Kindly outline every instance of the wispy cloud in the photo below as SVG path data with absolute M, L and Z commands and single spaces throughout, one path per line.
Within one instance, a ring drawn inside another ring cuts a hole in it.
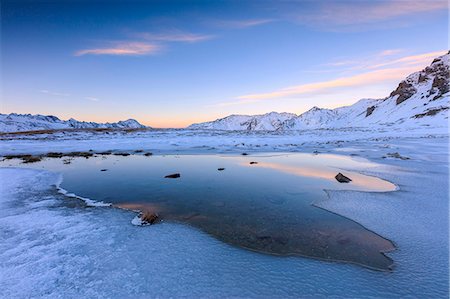
M 404 50 L 402 49 L 388 49 L 386 50 L 385 50 L 380 53 L 379 52 L 379 56 L 390 56 L 398 54 L 402 52 L 404 52 Z
M 436 51 L 434 52 L 427 53 L 416 55 L 408 56 L 397 59 L 394 60 L 381 63 L 370 66 L 369 68 L 374 69 L 383 67 L 387 66 L 398 65 L 404 65 L 413 66 L 422 65 L 426 63 L 430 63 L 432 59 L 438 56 L 442 55 L 446 53 L 446 51 Z
M 406 52 L 402 49 L 387 49 L 389 50 L 384 50 L 376 54 L 361 58 L 352 60 L 342 60 L 325 64 L 323 66 L 329 66 L 339 68 L 344 68 L 345 71 L 349 71 L 366 70 L 376 69 L 388 66 L 401 65 L 411 66 L 416 65 L 420 66 L 428 63 L 435 57 L 442 55 L 446 53 L 446 51 L 436 51 L 422 54 L 400 57 L 402 58 L 397 58 L 399 53 Z
M 41 90 L 38 92 L 54 96 L 63 97 L 67 97 L 71 95 L 67 93 L 56 92 L 47 90 L 46 90 Z
M 100 99 L 95 97 L 84 97 L 84 99 L 91 101 L 96 102 L 100 101 Z
M 53 96 L 62 97 L 66 97 L 77 98 L 78 96 L 76 95 L 72 96 L 71 94 L 67 93 L 55 92 L 44 89 L 43 90 L 39 90 L 39 92 L 45 94 Z M 100 101 L 100 99 L 96 97 L 88 96 L 86 96 L 81 98 L 91 101 L 96 102 Z
M 142 38 L 146 40 L 154 41 L 173 42 L 182 42 L 193 43 L 207 40 L 211 39 L 215 37 L 214 35 L 199 34 L 180 32 L 174 31 L 176 32 L 158 33 L 158 34 L 146 32 L 139 33 L 133 34 L 136 36 Z
M 274 19 L 247 19 L 245 20 L 217 20 L 213 22 L 216 26 L 224 27 L 229 28 L 235 28 L 235 29 L 251 27 L 262 25 L 273 22 L 276 20 Z
M 341 88 L 358 87 L 374 85 L 385 82 L 390 82 L 403 79 L 405 76 L 429 64 L 433 58 L 439 55 L 445 54 L 446 51 L 438 51 L 424 54 L 408 56 L 397 59 L 378 65 L 373 66 L 370 70 L 356 75 L 339 77 L 335 79 L 326 81 L 303 84 L 284 88 L 269 92 L 243 95 L 237 97 L 235 101 L 222 103 L 218 106 L 226 106 L 231 105 L 252 103 L 270 99 L 279 99 L 296 97 L 307 94 L 313 95 L 320 94 Z M 388 69 L 383 67 L 389 66 Z
M 75 56 L 92 55 L 124 55 L 135 56 L 155 54 L 161 51 L 161 47 L 160 45 L 142 42 L 118 42 L 120 43 L 115 43 L 109 47 L 99 48 L 93 48 L 80 50 L 75 52 Z
M 448 9 L 448 4 L 447 0 L 430 0 L 426 1 L 418 0 L 384 0 L 382 1 L 350 1 L 320 2 L 316 9 L 311 11 L 294 14 L 294 18 L 302 23 L 320 27 L 324 29 L 335 30 L 345 27 L 355 30 L 360 29 L 364 27 L 347 27 L 352 25 L 371 24 L 375 24 L 378 26 L 389 26 L 382 21 L 398 21 L 399 18 L 408 16 L 415 17 L 432 13 L 439 11 L 444 11 Z

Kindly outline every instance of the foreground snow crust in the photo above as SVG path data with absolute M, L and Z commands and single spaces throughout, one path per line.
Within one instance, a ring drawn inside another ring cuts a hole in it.
M 168 223 L 147 227 L 134 226 L 130 223 L 136 213 L 108 207 L 86 207 L 78 198 L 69 198 L 58 192 L 56 185 L 62 180 L 58 174 L 38 170 L 7 168 L 0 168 L 0 266 L 0 298 L 28 298 L 32 297 L 63 298 L 93 297 L 97 298 L 164 297 L 244 297 L 263 298 L 334 297 L 411 297 L 448 298 L 448 184 L 448 135 L 423 133 L 421 137 L 400 137 L 395 134 L 373 133 L 369 139 L 362 133 L 356 136 L 347 133 L 345 141 L 342 135 L 297 136 L 275 135 L 239 135 L 178 137 L 172 131 L 169 138 L 152 138 L 148 140 L 141 136 L 118 138 L 95 136 L 85 141 L 68 138 L 2 140 L 2 153 L 23 153 L 65 150 L 129 150 L 146 148 L 161 152 L 206 151 L 213 153 L 225 151 L 241 152 L 285 150 L 353 155 L 357 159 L 364 157 L 384 165 L 366 174 L 375 175 L 392 182 L 401 187 L 398 192 L 378 193 L 327 190 L 330 199 L 314 204 L 355 220 L 396 243 L 399 249 L 389 254 L 395 260 L 396 268 L 392 273 L 382 273 L 347 264 L 327 263 L 310 259 L 267 256 L 232 247 L 188 226 Z M 391 152 L 398 152 L 409 159 L 381 158 Z

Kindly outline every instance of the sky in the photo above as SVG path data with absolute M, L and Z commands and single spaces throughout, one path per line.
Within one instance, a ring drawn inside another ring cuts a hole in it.
M 109 122 L 133 118 L 144 124 L 157 128 L 184 127 L 193 123 L 213 120 L 232 114 L 260 114 L 273 111 L 301 113 L 313 107 L 332 108 L 352 104 L 363 98 L 385 98 L 405 76 L 430 64 L 434 58 L 448 51 L 448 0 L 375 0 L 235 1 L 120 1 L 116 0 L 104 1 L 22 1 L 1 0 L 1 113 L 23 113 L 55 115 L 63 119 L 73 118 L 86 121 Z

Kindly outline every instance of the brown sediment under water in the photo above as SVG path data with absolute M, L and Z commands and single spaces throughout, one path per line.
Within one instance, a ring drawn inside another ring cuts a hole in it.
M 382 179 L 358 173 L 380 165 L 361 159 L 356 160 L 347 156 L 322 154 L 318 155 L 300 153 L 278 154 L 265 154 L 246 155 L 156 155 L 149 157 L 142 155 L 74 158 L 70 164 L 64 164 L 62 159 L 46 158 L 37 163 L 21 165 L 17 161 L 15 166 L 41 168 L 62 173 L 64 178 L 61 187 L 80 196 L 111 203 L 122 208 L 158 213 L 163 221 L 185 223 L 195 227 L 226 243 L 253 251 L 280 256 L 302 256 L 326 260 L 352 263 L 379 270 L 391 270 L 393 262 L 385 253 L 395 248 L 391 241 L 347 218 L 314 206 L 314 202 L 328 199 L 324 190 L 353 190 L 367 192 L 384 192 L 397 190 L 395 185 Z M 352 179 L 350 183 L 339 183 L 334 177 L 339 171 Z M 176 178 L 164 178 L 175 173 L 181 174 Z M 3 161 L 0 166 L 5 166 L 15 162 Z

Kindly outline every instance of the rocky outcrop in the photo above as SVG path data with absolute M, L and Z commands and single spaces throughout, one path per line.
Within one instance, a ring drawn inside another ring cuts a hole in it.
M 370 116 L 374 111 L 376 107 L 377 106 L 370 106 L 372 107 L 368 107 L 366 111 L 366 117 Z
M 414 87 L 413 84 L 405 81 L 402 81 L 398 86 L 396 90 L 393 91 L 390 95 L 390 97 L 393 97 L 398 96 L 396 100 L 396 105 L 398 105 L 405 101 L 414 95 L 417 91 Z
M 351 179 L 341 173 L 338 173 L 335 177 L 336 180 L 341 183 L 348 183 L 352 181 Z
M 427 116 L 433 116 L 439 113 L 440 112 L 444 111 L 449 110 L 449 107 L 440 107 L 442 108 L 430 109 L 423 113 L 414 115 L 413 117 L 416 118 L 421 118 Z

